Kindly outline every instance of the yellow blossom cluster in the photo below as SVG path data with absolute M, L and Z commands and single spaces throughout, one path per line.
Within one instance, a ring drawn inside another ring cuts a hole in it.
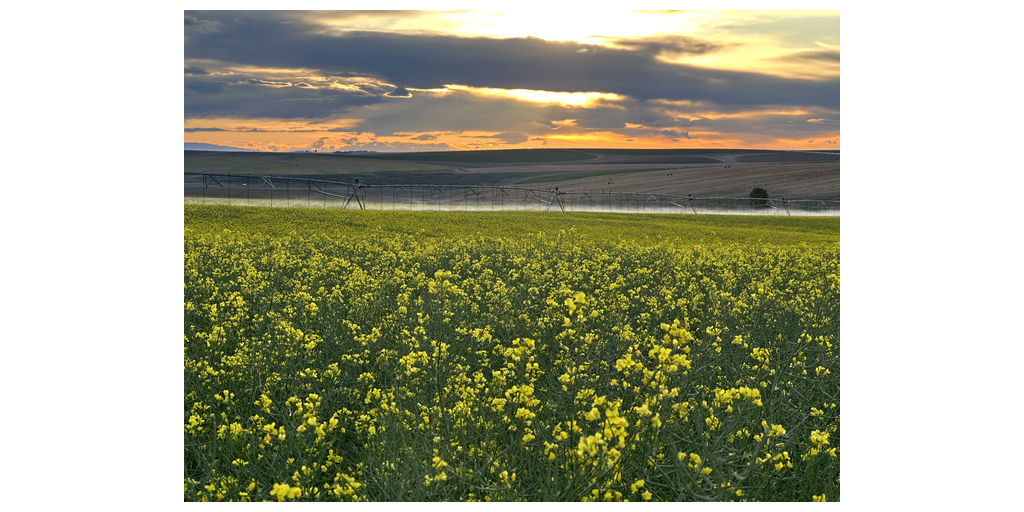
M 449 216 L 402 217 L 422 220 L 399 229 L 377 227 L 375 212 L 350 212 L 345 230 L 325 221 L 298 223 L 290 211 L 277 220 L 257 211 L 197 209 L 207 224 L 185 223 L 184 435 L 185 501 L 556 501 L 687 500 L 750 501 L 839 499 L 839 243 L 788 244 L 691 243 L 618 229 L 522 229 L 513 215 L 474 218 L 480 234 L 465 234 Z M 719 230 L 734 237 L 758 231 L 760 220 L 721 219 Z M 778 225 L 808 232 L 833 229 L 817 220 L 801 223 L 795 219 Z M 595 214 L 574 222 L 610 222 L 616 218 Z

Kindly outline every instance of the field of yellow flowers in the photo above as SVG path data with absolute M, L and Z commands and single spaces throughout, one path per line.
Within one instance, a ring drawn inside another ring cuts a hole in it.
M 330 211 L 186 206 L 184 240 L 184 500 L 189 501 L 560 501 L 826 501 L 839 499 L 839 219 L 718 216 Z

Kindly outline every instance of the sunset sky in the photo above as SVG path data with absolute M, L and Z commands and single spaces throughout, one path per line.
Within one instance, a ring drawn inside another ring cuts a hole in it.
M 655 12 L 551 10 L 544 13 L 477 11 L 184 11 L 184 141 L 269 151 L 320 150 L 416 151 L 575 147 L 604 148 L 691 148 L 840 149 L 839 11 L 693 11 Z

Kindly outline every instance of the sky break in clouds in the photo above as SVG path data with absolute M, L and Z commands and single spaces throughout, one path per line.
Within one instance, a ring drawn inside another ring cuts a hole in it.
M 418 151 L 544 147 L 703 148 L 744 147 L 787 149 L 839 148 L 839 15 L 838 11 L 696 12 L 653 13 L 600 11 L 586 15 L 530 17 L 522 13 L 415 11 L 263 11 L 184 11 L 185 141 L 272 151 L 322 150 Z

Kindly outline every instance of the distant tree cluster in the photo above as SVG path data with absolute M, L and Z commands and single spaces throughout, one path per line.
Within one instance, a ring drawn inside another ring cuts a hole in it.
M 749 197 L 753 199 L 754 204 L 763 206 L 768 204 L 767 200 L 769 196 L 767 190 L 759 187 L 756 187 L 750 192 Z

